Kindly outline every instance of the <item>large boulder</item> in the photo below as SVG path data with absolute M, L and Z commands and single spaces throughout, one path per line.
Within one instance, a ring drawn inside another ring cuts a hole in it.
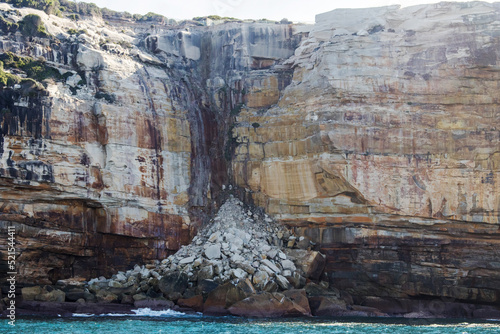
M 244 291 L 247 296 L 251 295 L 256 293 L 256 291 L 250 280 L 251 279 L 246 278 L 245 280 L 242 280 L 236 285 Z
M 234 285 L 230 281 L 218 287 L 209 293 L 205 302 L 204 307 L 204 313 L 208 315 L 224 315 L 229 314 L 228 308 L 235 303 L 246 298 L 245 292 L 240 288 Z
M 293 258 L 295 263 L 303 272 L 306 278 L 309 278 L 313 280 L 318 280 L 323 272 L 326 264 L 326 256 L 316 251 L 311 251 L 299 249 L 289 249 L 286 250 L 288 257 Z
M 286 276 L 286 277 L 289 282 L 295 289 L 299 289 L 305 286 L 306 282 L 306 278 L 301 275 L 297 272 L 295 272 L 290 276 Z
M 39 301 L 48 302 L 64 302 L 66 298 L 65 293 L 62 291 L 58 289 L 50 289 L 50 291 L 44 288 L 41 294 L 35 296 L 35 300 Z
M 123 304 L 134 304 L 134 300 L 132 296 L 133 295 L 122 295 L 120 303 Z
M 42 288 L 39 286 L 32 287 L 26 287 L 21 289 L 22 296 L 24 301 L 31 301 L 54 302 L 64 302 L 66 298 L 66 294 L 61 290 L 55 289 L 51 286 L 45 286 Z
M 159 282 L 159 288 L 166 298 L 172 300 L 176 300 L 180 298 L 188 286 L 189 281 L 187 273 L 181 272 L 170 272 L 163 276 Z
M 293 290 L 284 291 L 282 294 L 288 298 L 303 309 L 306 313 L 306 314 L 302 313 L 301 315 L 311 315 L 311 312 L 308 298 L 306 293 L 305 290 L 301 289 L 291 289 Z
M 204 303 L 202 295 L 198 295 L 187 299 L 180 299 L 177 301 L 177 305 L 184 308 L 188 308 L 193 310 L 199 312 L 203 311 L 203 307 Z
M 99 290 L 96 295 L 96 298 L 98 302 L 107 303 L 111 303 L 118 302 L 119 300 L 118 295 L 115 294 L 111 292 L 104 290 Z
M 205 250 L 205 255 L 208 259 L 212 260 L 213 259 L 220 259 L 221 257 L 221 245 L 219 244 L 215 244 L 210 246 Z
M 212 265 L 208 265 L 204 267 L 198 272 L 198 282 L 199 282 L 206 279 L 212 280 L 214 276 L 214 270 Z
M 67 289 L 78 288 L 84 288 L 87 282 L 86 282 L 85 278 L 81 277 L 72 277 L 74 278 L 62 279 L 57 281 L 55 287 L 67 293 Z
M 32 287 L 25 287 L 21 289 L 22 296 L 24 301 L 34 301 L 36 296 L 41 294 L 42 292 L 42 288 L 39 286 L 34 286 Z
M 345 315 L 347 310 L 345 300 L 340 300 L 334 297 L 318 296 L 313 296 L 308 298 L 311 312 L 314 316 L 340 316 Z
M 255 288 L 259 290 L 262 290 L 266 285 L 269 281 L 270 278 L 268 273 L 262 270 L 259 270 L 253 275 L 252 282 Z
M 203 280 L 198 282 L 197 290 L 198 294 L 201 294 L 205 296 L 209 293 L 215 289 L 219 286 L 219 283 L 209 279 L 205 279 Z
M 283 276 L 279 275 L 277 275 L 276 278 L 276 282 L 281 289 L 283 290 L 287 290 L 290 288 L 290 284 L 288 280 Z
M 239 316 L 252 317 L 266 317 L 301 316 L 306 316 L 310 315 L 309 310 L 294 302 L 283 294 L 279 293 L 272 293 L 264 292 L 259 294 L 253 295 L 238 302 L 229 307 L 230 314 Z

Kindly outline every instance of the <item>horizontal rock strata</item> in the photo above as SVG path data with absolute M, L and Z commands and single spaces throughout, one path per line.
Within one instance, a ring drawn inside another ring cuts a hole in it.
M 498 153 L 500 147 L 498 102 L 495 98 L 499 76 L 498 5 L 475 3 L 443 3 L 402 8 L 395 6 L 370 9 L 338 10 L 318 15 L 315 26 L 286 63 L 294 69 L 292 83 L 284 90 L 278 103 L 270 106 L 264 113 L 259 109 L 250 107 L 238 115 L 234 135 L 238 143 L 232 163 L 236 184 L 249 189 L 255 202 L 281 222 L 294 228 L 295 234 L 310 237 L 327 257 L 327 269 L 330 285 L 350 291 L 360 304 L 368 296 L 399 298 L 438 298 L 483 303 L 497 303 L 499 299 L 499 280 L 497 244 L 500 206 Z
M 252 22 L 230 22 L 209 27 L 186 22 L 179 26 L 109 23 L 88 16 L 77 22 L 25 8 L 15 11 L 9 4 L 0 4 L 0 15 L 10 23 L 20 22 L 27 14 L 38 14 L 49 36 L 27 37 L 19 31 L 4 30 L 0 41 L 6 79 L 17 75 L 19 82 L 0 89 L 0 230 L 4 235 L 8 225 L 16 226 L 20 285 L 41 285 L 40 290 L 27 291 L 36 304 L 40 298 L 58 304 L 64 291 L 66 300 L 137 303 L 165 298 L 179 306 L 210 312 L 259 315 L 255 308 L 286 300 L 287 308 L 273 307 L 281 315 L 309 312 L 305 305 L 286 294 L 292 287 L 306 290 L 311 314 L 399 314 L 485 317 L 494 313 L 500 294 L 499 256 L 498 252 L 500 149 L 498 94 L 500 46 L 500 8 L 497 4 L 447 2 L 403 8 L 396 6 L 353 10 L 341 9 L 318 15 L 314 26 Z M 235 194 L 265 211 L 271 221 L 247 215 L 236 220 L 223 216 L 207 224 L 226 197 L 228 186 Z M 20 68 L 19 56 L 40 60 L 50 77 L 42 78 Z M 55 285 L 59 280 L 79 276 L 85 279 L 104 276 L 85 285 Z M 226 218 L 236 223 L 225 226 Z M 274 220 L 287 228 L 270 224 Z

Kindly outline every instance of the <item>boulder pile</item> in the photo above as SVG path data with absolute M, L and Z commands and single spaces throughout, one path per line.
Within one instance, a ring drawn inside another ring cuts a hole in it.
M 283 226 L 276 224 L 266 215 L 260 215 L 243 207 L 243 203 L 234 198 L 230 198 L 221 207 L 218 213 L 207 229 L 201 231 L 193 240 L 191 244 L 183 247 L 174 255 L 162 261 L 159 267 L 159 272 L 162 276 L 177 273 L 185 273 L 189 282 L 186 290 L 190 293 L 196 293 L 202 292 L 204 280 L 213 280 L 216 284 L 221 284 L 231 281 L 236 283 L 248 279 L 256 291 L 263 291 L 274 292 L 278 290 L 287 290 L 293 287 L 305 286 L 306 278 L 319 278 L 325 262 L 323 255 L 317 252 L 308 250 L 310 243 L 307 239 L 297 240 L 290 231 Z M 304 249 L 295 249 L 289 248 L 296 245 L 296 240 Z M 170 290 L 163 293 L 169 294 Z
M 77 285 L 61 281 L 56 289 L 66 294 L 66 299 L 80 303 L 92 303 L 96 302 L 130 304 L 137 307 L 190 309 L 212 315 L 230 314 L 244 316 L 308 316 L 317 312 L 340 314 L 348 309 L 336 289 L 328 289 L 328 283 L 320 280 L 325 264 L 325 255 L 311 249 L 312 243 L 305 237 L 297 238 L 288 228 L 274 222 L 269 216 L 257 210 L 251 210 L 239 200 L 231 196 L 220 208 L 217 214 L 205 228 L 201 230 L 189 245 L 184 246 L 175 254 L 164 260 L 142 266 L 137 265 L 132 269 L 125 272 L 119 272 L 108 279 L 101 277 Z M 43 300 L 48 291 L 38 288 L 26 288 L 26 300 Z M 56 293 L 59 301 L 63 294 Z M 311 311 L 310 300 L 314 307 Z

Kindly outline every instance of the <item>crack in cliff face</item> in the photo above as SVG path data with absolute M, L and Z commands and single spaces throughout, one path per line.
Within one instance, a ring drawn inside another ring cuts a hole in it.
M 190 216 L 195 228 L 206 223 L 208 219 L 215 209 L 215 204 L 214 200 L 217 199 L 222 184 L 228 183 L 228 179 L 226 166 L 220 164 L 220 157 L 221 147 L 218 140 L 221 129 L 225 124 L 220 122 L 220 115 L 204 103 L 206 92 L 200 87 L 200 83 L 188 77 L 180 81 L 180 91 L 184 98 L 185 104 L 188 109 L 188 118 L 190 122 L 191 145 L 192 151 L 191 162 L 191 182 L 189 190 L 190 197 L 189 204 Z
M 190 206 L 199 207 L 203 207 L 207 206 L 207 195 L 210 179 L 209 175 L 210 171 L 210 161 L 211 157 L 208 154 L 206 127 L 210 125 L 210 121 L 205 122 L 200 100 L 204 99 L 200 95 L 199 83 L 186 76 L 186 71 L 191 69 L 176 68 L 168 71 L 170 77 L 178 79 L 174 88 L 169 91 L 170 95 L 172 101 L 176 101 L 183 107 L 187 109 L 190 123 L 191 147 L 191 182 L 189 190 L 190 196 Z M 198 95 L 194 94 L 197 90 Z
M 155 157 L 153 160 L 155 167 L 154 171 L 156 178 L 156 189 L 158 204 L 158 210 L 161 214 L 162 210 L 161 197 L 161 185 L 160 185 L 163 166 L 161 154 L 162 146 L 161 140 L 161 136 L 158 132 L 157 124 L 158 122 L 158 117 L 155 105 L 153 100 L 151 94 L 149 87 L 146 81 L 140 73 L 137 73 L 139 77 L 139 82 L 142 90 L 148 101 L 149 105 L 149 109 L 152 113 L 154 124 L 151 124 L 151 120 L 146 120 L 146 124 L 151 140 L 151 144 L 155 152 Z M 145 67 L 144 70 L 147 78 L 150 79 L 149 73 Z

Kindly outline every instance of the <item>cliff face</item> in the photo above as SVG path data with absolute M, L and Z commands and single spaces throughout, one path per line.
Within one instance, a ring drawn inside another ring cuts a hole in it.
M 245 197 L 300 234 L 309 237 L 327 256 L 326 274 L 332 285 L 349 292 L 360 301 L 367 296 L 405 298 L 427 296 L 444 296 L 473 302 L 498 302 L 500 281 L 498 245 L 500 200 L 498 189 L 500 158 L 499 106 L 496 92 L 500 78 L 500 6 L 475 2 L 353 10 L 339 10 L 319 15 L 314 27 L 261 23 L 229 23 L 212 27 L 154 28 L 131 24 L 120 27 L 95 20 L 70 21 L 25 8 L 14 14 L 8 5 L 1 3 L 2 16 L 14 21 L 31 12 L 41 16 L 48 32 L 57 38 L 24 38 L 18 33 L 5 34 L 0 42 L 2 51 L 47 59 L 47 64 L 69 74 L 62 80 L 46 80 L 46 89 L 26 94 L 15 88 L 2 89 L 0 152 L 0 226 L 17 225 L 20 275 L 27 283 L 45 283 L 72 276 L 94 277 L 130 267 L 135 263 L 162 258 L 190 240 L 216 204 L 223 185 L 233 184 L 242 189 Z M 69 29 L 84 30 L 78 37 L 67 35 Z
M 93 277 L 126 269 L 152 259 L 162 259 L 190 240 L 211 211 L 217 194 L 224 183 L 228 184 L 227 161 L 232 153 L 223 151 L 228 129 L 227 115 L 242 104 L 244 80 L 253 80 L 247 72 L 260 61 L 272 64 L 292 55 L 298 43 L 291 26 L 268 24 L 231 24 L 212 29 L 154 29 L 140 25 L 112 26 L 96 18 L 74 22 L 31 9 L 21 9 L 16 13 L 6 4 L 0 4 L 3 17 L 14 22 L 31 13 L 42 18 L 50 38 L 23 37 L 19 32 L 2 35 L 1 51 L 45 59 L 47 66 L 58 68 L 64 79 L 45 79 L 45 90 L 26 91 L 25 87 L 5 87 L 2 91 L 0 152 L 1 224 L 3 231 L 9 223 L 16 226 L 19 245 L 18 267 L 22 283 L 49 283 L 70 276 Z M 269 74 L 261 71 L 259 78 Z
M 283 92 L 279 101 L 263 112 L 253 107 L 240 114 L 235 132 L 240 143 L 233 164 L 237 185 L 250 188 L 256 202 L 304 235 L 309 236 L 328 256 L 328 273 L 332 283 L 356 296 L 444 296 L 464 300 L 498 302 L 499 254 L 495 250 L 497 246 L 500 203 L 499 191 L 500 133 L 498 127 L 500 117 L 497 95 L 499 75 L 499 6 L 481 3 L 442 3 L 401 9 L 395 7 L 361 10 L 338 10 L 320 15 L 309 36 L 286 62 L 294 69 L 293 81 Z M 254 129 L 247 124 L 259 123 Z

